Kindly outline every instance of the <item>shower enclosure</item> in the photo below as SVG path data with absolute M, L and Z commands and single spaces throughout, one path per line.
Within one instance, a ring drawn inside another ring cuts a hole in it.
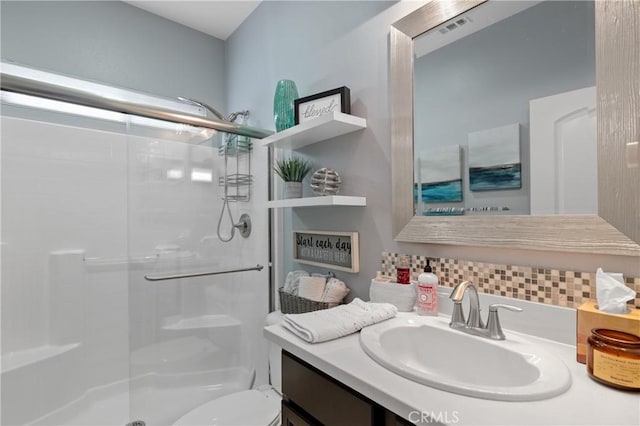
M 1 214 L 1 424 L 6 425 L 123 425 L 138 420 L 150 425 L 169 425 L 194 407 L 219 396 L 267 383 L 267 351 L 260 334 L 269 303 L 269 283 L 268 260 L 267 169 L 266 152 L 254 151 L 230 163 L 240 166 L 251 158 L 254 189 L 250 200 L 230 203 L 234 220 L 248 212 L 252 222 L 252 234 L 225 242 L 216 234 L 224 190 L 219 184 L 224 163 L 218 148 L 233 139 L 225 135 L 238 132 L 250 137 L 265 137 L 269 132 L 212 120 L 197 105 L 138 93 L 2 63 Z M 221 229 L 225 236 L 233 224 L 226 215 Z M 29 82 L 11 80 L 13 75 L 28 75 Z M 123 113 L 122 105 L 130 106 L 134 114 Z M 81 98 L 87 91 L 101 96 Z

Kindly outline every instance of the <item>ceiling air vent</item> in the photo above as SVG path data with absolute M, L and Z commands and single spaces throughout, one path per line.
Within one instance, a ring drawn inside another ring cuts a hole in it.
M 447 23 L 442 27 L 438 30 L 441 34 L 445 34 L 471 22 L 473 22 L 467 17 L 459 17 L 454 21 Z

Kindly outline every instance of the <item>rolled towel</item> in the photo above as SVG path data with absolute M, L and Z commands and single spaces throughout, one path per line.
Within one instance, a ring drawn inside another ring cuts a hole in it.
M 397 312 L 397 307 L 387 303 L 379 303 L 365 302 L 356 297 L 351 303 L 328 309 L 300 314 L 285 314 L 282 325 L 297 336 L 310 343 L 322 342 L 345 336 L 356 332 L 369 325 L 394 317 Z
M 322 298 L 322 302 L 331 303 L 337 303 L 341 302 L 350 290 L 343 281 L 336 278 L 332 278 L 327 281 Z
M 309 276 L 308 272 L 301 270 L 297 271 L 292 271 L 287 274 L 286 280 L 283 289 L 286 292 L 294 295 L 298 295 L 299 281 L 300 277 Z
M 314 301 L 322 302 L 322 297 L 324 292 L 326 280 L 322 277 L 306 276 L 302 276 L 299 280 L 298 296 L 304 298 Z

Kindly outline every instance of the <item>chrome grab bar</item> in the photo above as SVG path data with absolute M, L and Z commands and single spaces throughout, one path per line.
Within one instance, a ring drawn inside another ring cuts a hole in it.
M 145 275 L 145 280 L 150 281 L 158 281 L 178 279 L 187 278 L 199 277 L 204 276 L 224 274 L 231 273 L 249 271 L 261 271 L 264 267 L 259 264 L 254 267 L 249 267 L 245 268 L 217 271 L 203 272 L 183 274 L 163 275 L 158 276 L 150 275 Z

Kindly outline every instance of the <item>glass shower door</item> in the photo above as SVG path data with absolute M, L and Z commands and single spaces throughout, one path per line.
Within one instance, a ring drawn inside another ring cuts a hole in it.
M 261 331 L 268 309 L 268 219 L 266 207 L 266 150 L 252 154 L 258 167 L 253 174 L 261 177 L 255 199 L 236 199 L 225 213 L 218 237 L 218 221 L 223 205 L 219 180 L 225 165 L 217 150 L 225 135 L 213 131 L 2 91 L 1 189 L 1 269 L 1 425 L 123 425 L 139 419 L 150 425 L 169 425 L 193 408 L 228 393 L 267 383 L 267 350 Z M 169 100 L 40 72 L 46 79 L 61 78 L 72 87 L 99 87 L 95 92 L 116 94 L 118 98 L 158 102 L 160 107 L 198 115 L 197 108 Z M 265 265 L 264 270 L 151 282 L 144 276 L 214 271 Z M 248 238 L 236 237 L 224 243 L 242 213 L 250 213 L 254 230 Z
M 142 420 L 148 425 L 170 425 L 191 410 L 211 400 L 230 393 L 251 388 L 258 368 L 264 377 L 266 354 L 260 331 L 268 308 L 268 278 L 266 270 L 157 281 L 148 281 L 145 276 L 159 277 L 186 273 L 220 271 L 264 263 L 267 240 L 260 230 L 244 240 L 237 231 L 231 242 L 224 242 L 217 236 L 218 222 L 222 207 L 223 188 L 218 185 L 225 162 L 217 149 L 226 135 L 208 130 L 184 127 L 179 132 L 162 130 L 162 126 L 148 126 L 138 120 L 130 124 L 127 144 L 128 154 L 128 243 L 130 252 L 152 257 L 154 261 L 129 270 L 130 366 L 131 420 Z M 237 202 L 230 205 L 234 223 L 242 212 L 267 216 L 265 211 L 256 211 L 250 202 Z M 231 221 L 226 210 L 220 228 L 222 239 L 229 237 Z

